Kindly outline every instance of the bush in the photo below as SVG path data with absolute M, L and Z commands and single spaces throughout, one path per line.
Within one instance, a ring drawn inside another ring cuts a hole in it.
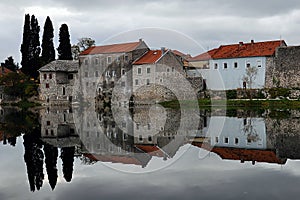
M 290 89 L 284 88 L 271 88 L 269 91 L 269 93 L 271 97 L 272 98 L 283 97 L 287 98 L 285 97 L 289 97 L 290 93 Z
M 236 99 L 237 97 L 237 91 L 235 90 L 227 90 L 226 93 L 227 99 Z

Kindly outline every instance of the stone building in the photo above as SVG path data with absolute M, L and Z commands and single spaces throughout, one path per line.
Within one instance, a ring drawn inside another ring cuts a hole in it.
M 74 92 L 76 85 L 77 80 L 78 82 L 78 61 L 60 60 L 55 60 L 39 69 L 40 77 L 39 98 L 47 103 L 53 104 L 54 103 L 70 103 L 78 100 L 78 96 L 74 96 Z
M 275 55 L 275 59 L 273 65 L 270 65 L 268 71 L 267 69 L 267 74 L 266 87 L 269 88 L 278 87 L 294 89 L 300 89 L 300 78 L 299 80 L 300 74 L 300 46 L 290 46 L 288 47 L 282 47 L 278 48 Z
M 132 62 L 141 56 L 150 49 L 141 38 L 138 42 L 134 42 L 91 47 L 80 54 L 79 58 L 80 64 L 79 71 L 80 81 L 79 86 L 79 90 L 82 94 L 83 97 L 87 100 L 93 100 L 97 96 L 101 100 L 105 97 L 111 98 L 112 91 L 115 87 L 120 89 L 122 94 L 126 95 L 131 93 L 132 82 L 130 73 L 132 68 Z M 123 97 L 119 97 L 119 103 Z
M 249 43 L 240 42 L 239 44 L 223 45 L 216 49 L 214 49 L 190 59 L 190 67 L 197 69 L 202 74 L 206 87 L 211 90 L 228 90 L 242 88 L 264 89 L 268 84 L 269 70 L 274 64 L 276 50 L 280 47 L 287 47 L 286 43 L 282 40 L 274 41 L 254 42 L 253 40 Z M 246 73 L 246 69 L 250 67 L 255 67 L 257 70 L 257 74 L 251 86 L 245 81 Z
M 150 50 L 140 58 L 133 63 L 132 77 L 133 83 L 133 94 L 135 103 L 140 104 L 149 104 L 161 101 L 171 100 L 178 99 L 187 99 L 191 96 L 190 93 L 195 93 L 194 88 L 192 88 L 191 83 L 187 79 L 186 74 L 184 70 L 183 62 L 170 50 L 163 48 L 160 50 Z

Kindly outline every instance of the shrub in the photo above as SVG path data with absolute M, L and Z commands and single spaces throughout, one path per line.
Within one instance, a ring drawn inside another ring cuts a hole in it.
M 227 90 L 226 93 L 227 99 L 236 99 L 237 97 L 237 91 L 235 90 Z

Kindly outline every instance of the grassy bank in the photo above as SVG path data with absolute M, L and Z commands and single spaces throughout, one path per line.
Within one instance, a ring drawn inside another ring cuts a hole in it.
M 232 108 L 251 109 L 259 108 L 260 109 L 300 109 L 300 101 L 298 100 L 215 100 L 211 101 L 210 99 L 201 99 L 197 101 L 199 108 L 209 108 L 213 107 L 216 108 L 220 107 L 225 107 L 225 105 L 228 109 Z M 159 103 L 163 106 L 169 108 L 179 109 L 181 105 L 187 108 L 190 107 L 195 104 L 195 101 L 190 101 L 186 100 L 181 102 L 175 101 L 171 101 Z

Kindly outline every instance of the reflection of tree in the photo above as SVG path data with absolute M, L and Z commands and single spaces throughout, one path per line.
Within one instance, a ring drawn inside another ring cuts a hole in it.
M 27 166 L 27 172 L 31 191 L 35 192 L 35 188 L 38 190 L 42 187 L 43 183 L 44 176 L 43 171 L 43 163 L 44 155 L 41 149 L 42 147 L 42 143 L 39 139 L 39 135 L 35 132 L 33 132 L 35 133 L 27 134 L 23 136 L 24 142 L 23 142 L 25 150 L 24 159 Z
M 44 144 L 44 146 L 45 160 L 48 177 L 49 183 L 53 191 L 55 187 L 57 182 L 57 176 L 58 178 L 57 171 L 57 163 L 58 151 L 57 147 L 54 147 L 50 145 L 46 144 Z
M 60 156 L 62 160 L 63 167 L 63 171 L 64 177 L 67 182 L 70 182 L 72 180 L 73 166 L 75 150 L 75 147 L 63 147 L 61 150 L 61 156 Z
M 244 120 L 244 125 L 242 130 L 246 135 L 247 133 L 247 141 L 250 142 L 256 142 L 260 140 L 259 135 L 258 135 L 254 125 L 253 126 L 253 122 L 252 118 L 247 119 L 246 117 Z

